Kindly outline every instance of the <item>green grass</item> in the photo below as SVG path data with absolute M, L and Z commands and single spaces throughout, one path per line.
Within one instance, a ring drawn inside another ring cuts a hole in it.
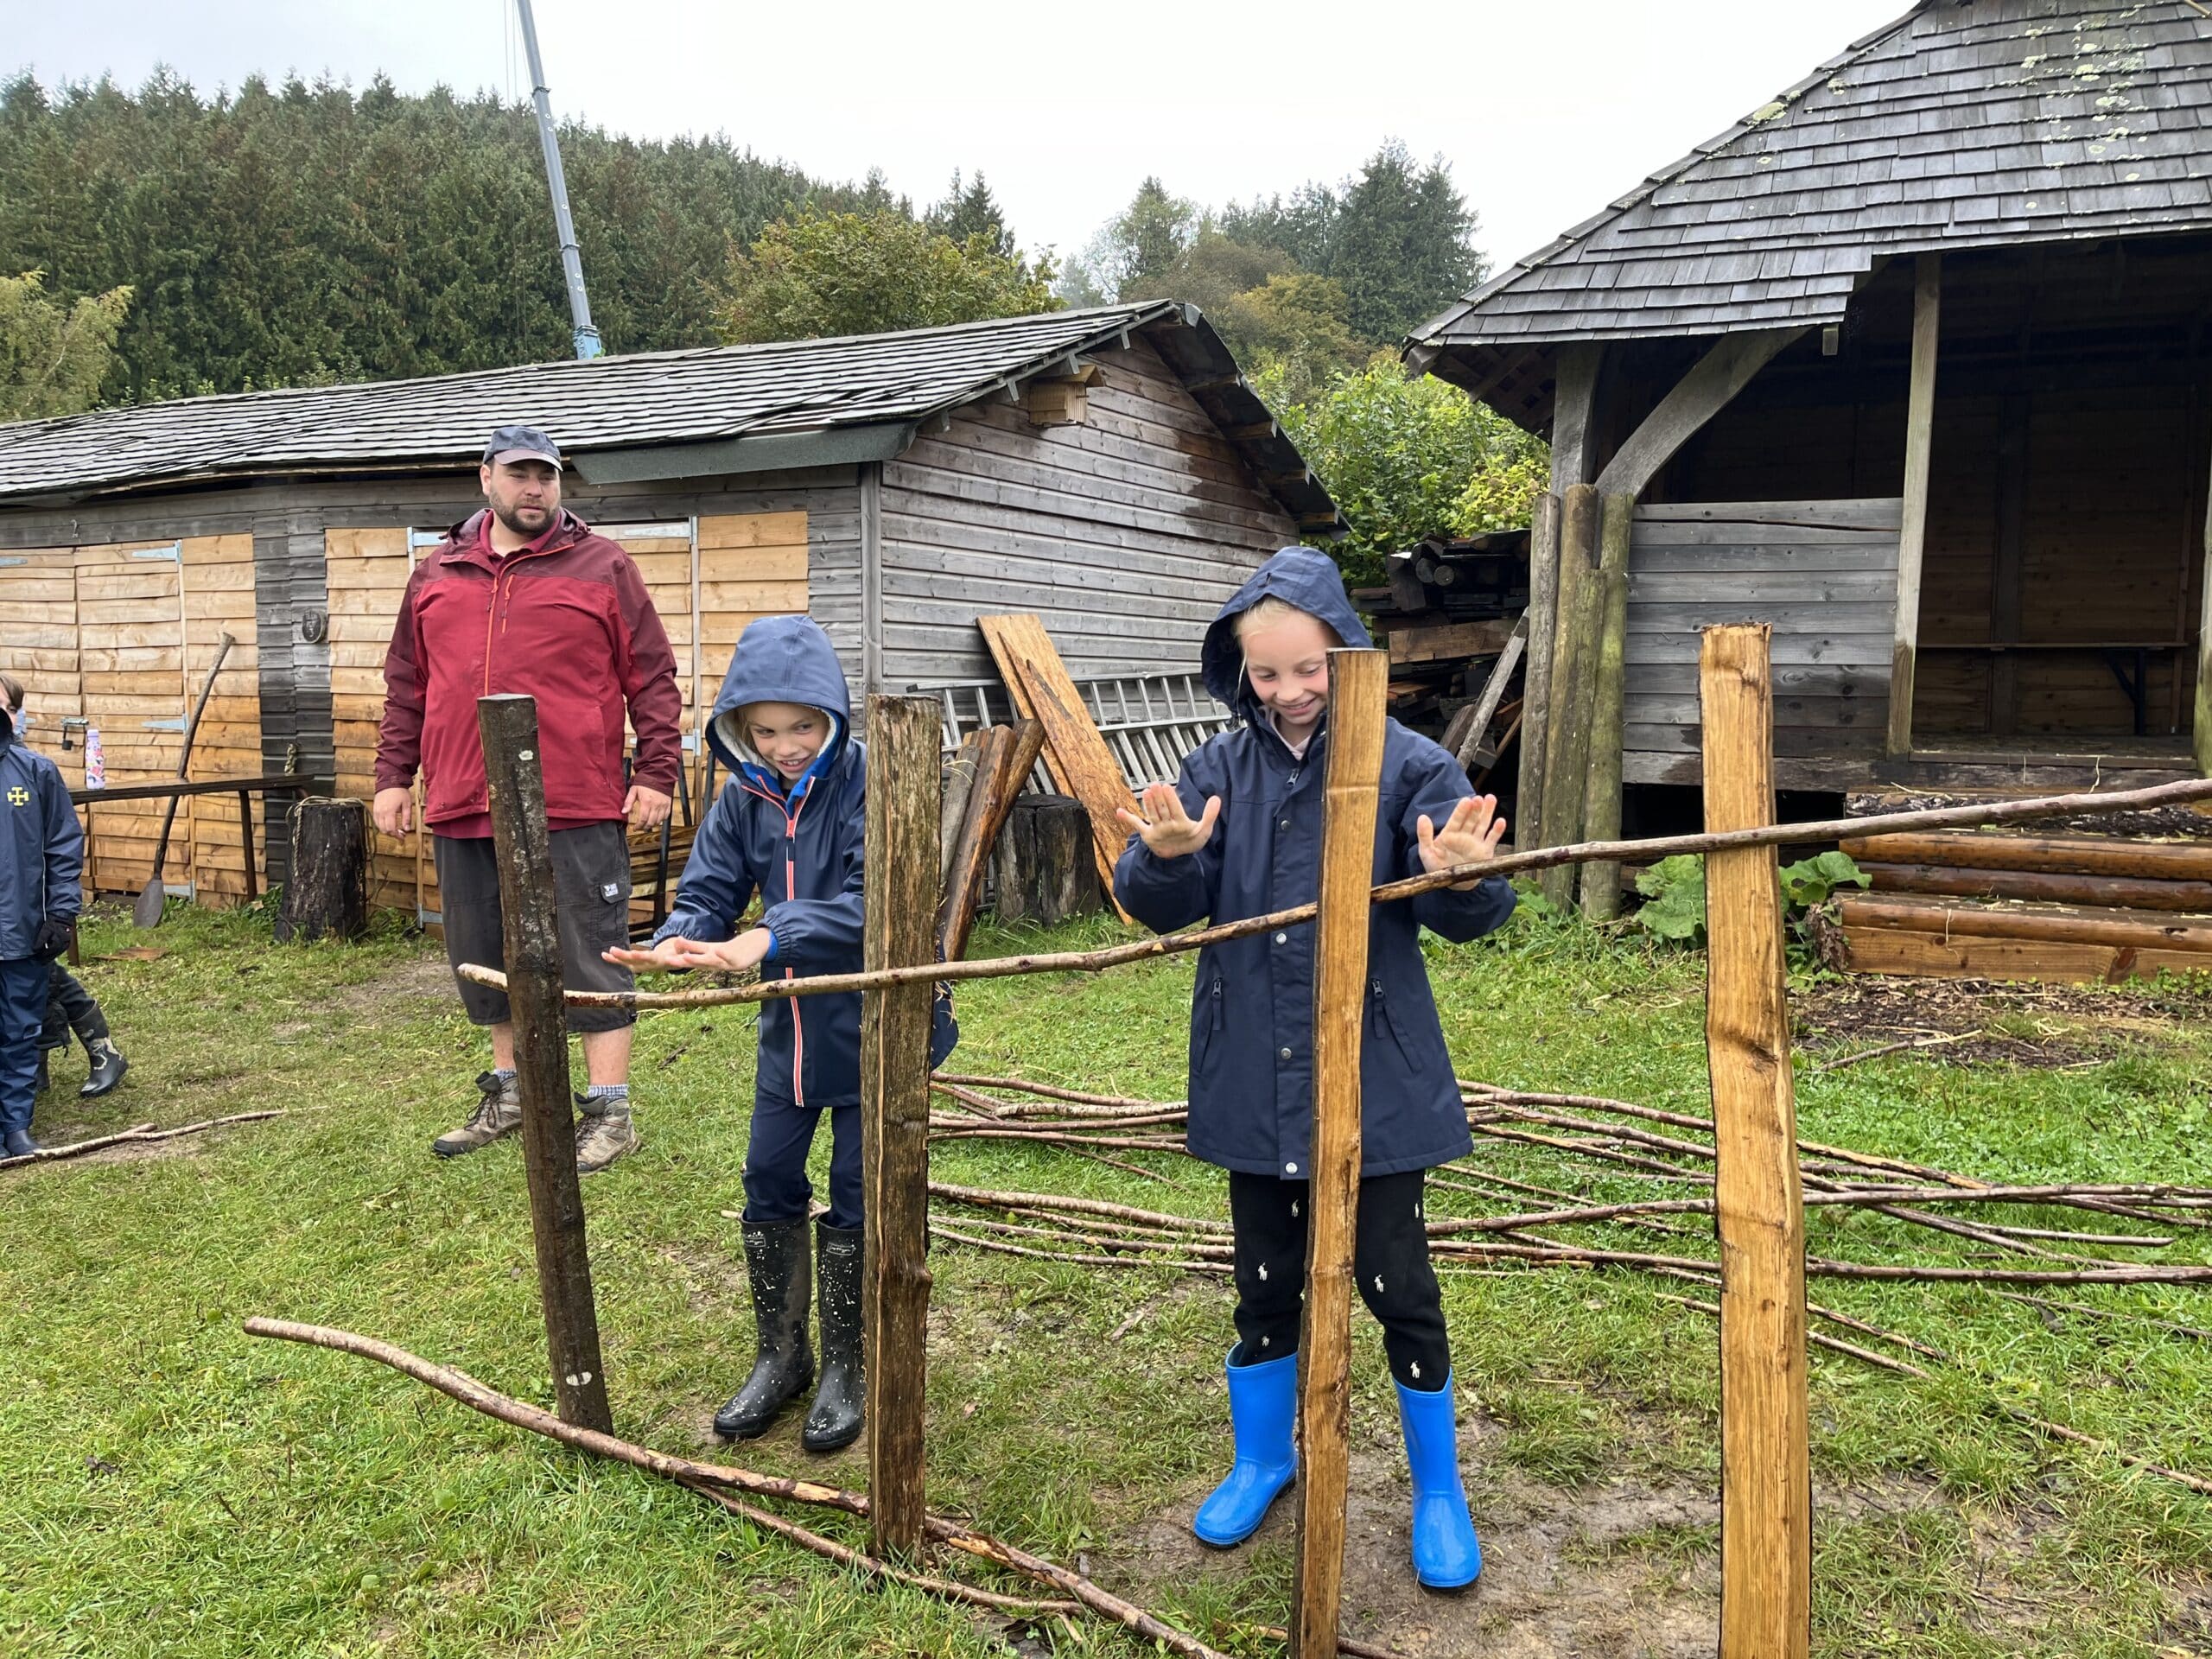
M 134 1064 L 123 1091 L 79 1109 L 73 1060 L 39 1120 L 49 1139 L 275 1105 L 293 1114 L 131 1156 L 1 1174 L 0 1651 L 44 1656 L 980 1655 L 1009 1650 L 994 1626 L 913 1593 L 876 1591 L 648 1476 L 577 1458 L 350 1357 L 245 1338 L 238 1323 L 256 1312 L 359 1329 L 541 1402 L 548 1389 L 520 1170 L 512 1146 L 440 1166 L 426 1143 L 465 1111 L 482 1057 L 428 945 L 391 934 L 353 947 L 275 947 L 264 918 L 173 911 L 156 963 L 91 961 L 86 972 Z M 2209 1650 L 2212 1503 L 2088 1450 L 2039 1440 L 1993 1410 L 2002 1399 L 2178 1468 L 2212 1472 L 2212 1346 L 2138 1323 L 2039 1317 L 1971 1287 L 1814 1282 L 1816 1299 L 1940 1345 L 1960 1362 L 1921 1384 L 1825 1354 L 1813 1360 L 1817 1649 L 1825 1654 L 2142 1656 Z M 1174 1272 L 1082 1269 L 944 1249 L 935 1256 L 929 1438 L 931 1502 L 1146 1598 L 1239 1654 L 1273 1651 L 1240 1625 L 1281 1620 L 1291 1560 L 1279 1533 L 1202 1575 L 1154 1575 L 1133 1541 L 1147 1525 L 1184 1519 L 1226 1456 L 1219 1360 L 1231 1337 L 1225 1287 Z M 751 1088 L 752 1016 L 727 1008 L 646 1020 L 635 1068 L 645 1149 L 585 1189 L 618 1432 L 690 1453 L 751 1357 L 734 1221 Z M 1459 1382 L 1483 1438 L 1467 1463 L 1478 1518 L 1487 1471 L 1574 1503 L 1620 1482 L 1709 1491 L 1719 1471 L 1714 1327 L 1627 1274 L 1555 1273 L 1446 1281 Z M 1907 1054 L 1798 1081 L 1806 1135 L 2002 1178 L 2212 1180 L 2202 1077 L 2211 1054 L 2196 997 L 2116 992 L 2113 1010 L 2169 1021 L 2086 1070 L 1967 1069 Z M 1700 961 L 1527 923 L 1477 947 L 1430 947 L 1446 1027 L 1464 1075 L 1698 1110 L 1705 1105 Z M 1181 1096 L 1187 958 L 1092 978 L 985 981 L 963 991 L 961 1066 L 1167 1099 Z M 1188 1160 L 1148 1158 L 1173 1187 L 1058 1152 L 942 1147 L 943 1178 L 1220 1214 L 1222 1177 Z M 1808 1224 L 1815 1255 L 1974 1259 L 1882 1218 L 1817 1210 Z M 1714 1552 L 1711 1527 L 1670 1522 L 1569 1552 L 1581 1561 L 1636 1560 L 1661 1584 Z M 1365 1452 L 1395 1457 L 1395 1416 L 1374 1328 L 1356 1326 L 1355 1437 Z M 861 1458 L 808 1459 L 790 1425 L 741 1454 L 747 1465 L 862 1484 Z M 1634 1196 L 1537 1149 L 1497 1148 L 1476 1161 L 1524 1180 Z M 2181 1290 L 2088 1290 L 2067 1299 L 2207 1326 L 2212 1311 Z M 1141 1650 L 1116 1631 L 1038 1629 L 1032 1649 L 1128 1658 Z M 147 938 L 109 916 L 86 928 L 88 959 Z M 974 955 L 1035 946 L 1039 936 L 983 935 Z M 1055 948 L 1109 936 L 1096 925 L 1050 936 Z

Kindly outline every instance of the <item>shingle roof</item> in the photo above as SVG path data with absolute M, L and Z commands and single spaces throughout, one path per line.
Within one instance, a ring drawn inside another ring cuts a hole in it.
M 571 458 L 650 446 L 711 442 L 920 421 L 1135 334 L 1151 340 L 1168 365 L 1200 389 L 1200 403 L 1240 437 L 1267 485 L 1296 518 L 1333 517 L 1333 505 L 1239 378 L 1227 347 L 1193 308 L 1158 301 L 889 334 L 563 361 L 428 378 L 182 399 L 0 427 L 0 499 L 170 487 L 196 482 L 307 474 L 365 474 L 473 465 L 494 425 L 520 421 L 550 430 Z
M 2212 16 L 2194 0 L 1928 0 L 1820 66 L 1812 74 L 1415 331 L 1409 343 L 1417 361 L 1441 349 L 1719 333 L 1839 321 L 1858 284 L 1882 256 L 1913 251 L 2122 235 L 2212 226 Z

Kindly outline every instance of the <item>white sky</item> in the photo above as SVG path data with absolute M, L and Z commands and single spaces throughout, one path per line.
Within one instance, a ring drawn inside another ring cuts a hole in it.
M 1901 0 L 1376 0 L 1323 7 L 1199 4 L 1049 10 L 1034 3 L 736 5 L 696 0 L 537 0 L 538 27 L 556 112 L 644 137 L 715 131 L 821 177 L 856 179 L 874 165 L 918 203 L 939 196 L 953 168 L 982 169 L 1024 245 L 1077 249 L 1151 172 L 1178 193 L 1212 204 L 1344 175 L 1390 135 L 1423 158 L 1440 152 L 1483 223 L 1478 244 L 1497 264 L 1530 251 L 1907 8 Z M 11 0 L 16 15 L 0 38 L 0 74 L 28 67 L 47 85 L 108 73 L 133 87 L 163 62 L 208 92 L 253 73 L 327 74 L 359 86 L 380 68 L 402 89 L 530 90 L 509 0 L 106 0 L 95 10 Z

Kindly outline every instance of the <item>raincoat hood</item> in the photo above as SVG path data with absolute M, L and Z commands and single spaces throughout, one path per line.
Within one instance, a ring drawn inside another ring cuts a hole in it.
M 1209 692 L 1257 728 L 1266 728 L 1268 722 L 1243 671 L 1243 653 L 1235 632 L 1236 619 L 1266 598 L 1277 598 L 1325 623 L 1346 648 L 1368 648 L 1372 643 L 1347 594 L 1338 567 L 1328 555 L 1309 546 L 1285 548 L 1268 558 L 1224 606 L 1205 635 L 1201 652 L 1202 678 Z
M 849 696 L 843 672 L 829 638 L 820 626 L 803 614 L 763 618 L 750 624 L 742 634 L 715 703 L 707 741 L 728 766 L 759 785 L 782 796 L 800 797 L 834 767 L 847 746 L 849 731 Z M 833 730 L 807 772 L 790 785 L 745 740 L 737 712 L 745 705 L 763 702 L 789 702 L 818 709 L 830 719 Z

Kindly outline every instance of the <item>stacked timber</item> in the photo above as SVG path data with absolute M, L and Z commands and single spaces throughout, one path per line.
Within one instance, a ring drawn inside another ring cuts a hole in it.
M 1870 892 L 1842 899 L 1840 915 L 1848 964 L 1858 971 L 1929 976 L 2109 982 L 2167 971 L 2212 971 L 2212 839 L 2151 840 L 2111 836 L 2026 834 L 1982 830 L 1847 839 L 1841 847 L 1872 880 Z
M 1389 586 L 1352 590 L 1375 642 L 1389 654 L 1389 713 L 1402 721 L 1434 736 L 1465 706 L 1478 697 L 1528 600 L 1528 531 L 1516 529 L 1461 540 L 1429 539 L 1384 559 Z

